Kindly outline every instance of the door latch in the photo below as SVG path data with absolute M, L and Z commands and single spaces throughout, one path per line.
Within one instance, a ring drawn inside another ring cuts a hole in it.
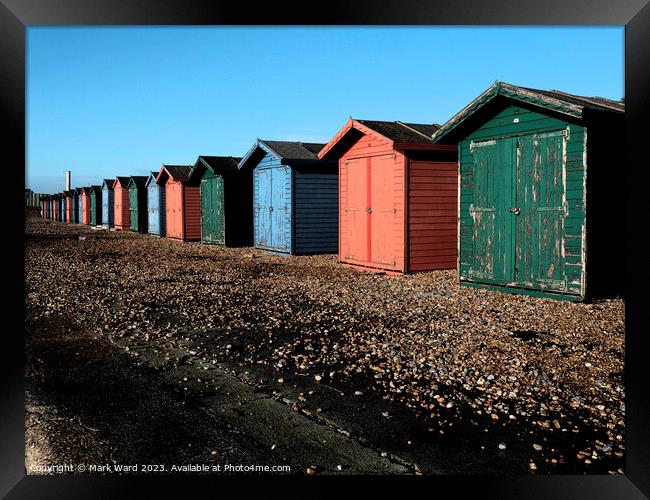
M 514 213 L 516 215 L 518 215 L 520 212 L 520 208 L 516 207 L 511 207 L 509 210 L 509 212 Z
M 367 208 L 367 213 L 370 214 L 372 213 L 372 208 L 370 207 Z
M 269 207 L 269 211 L 272 212 L 273 211 L 273 207 Z

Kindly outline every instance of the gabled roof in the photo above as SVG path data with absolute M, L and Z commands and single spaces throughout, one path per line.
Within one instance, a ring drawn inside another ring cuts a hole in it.
M 421 124 L 397 121 L 360 120 L 350 117 L 345 125 L 321 150 L 318 154 L 319 159 L 337 157 L 337 153 L 343 148 L 347 148 L 363 134 L 370 135 L 378 135 L 384 138 L 395 149 L 416 149 L 439 150 L 440 146 L 433 143 L 431 136 L 440 126 L 436 124 Z
M 128 186 L 130 187 L 133 185 L 140 187 L 145 187 L 146 183 L 149 178 L 148 176 L 131 176 L 129 180 L 129 182 Z
M 224 171 L 234 171 L 238 170 L 238 164 L 241 160 L 241 157 L 224 156 L 199 156 L 195 165 L 200 162 L 204 164 L 207 168 L 210 168 L 213 172 Z
M 147 176 L 147 180 L 144 186 L 149 187 L 152 183 L 156 183 L 159 172 L 160 171 L 156 172 L 152 171 L 148 177 Z
M 99 185 L 91 185 L 91 189 L 96 192 L 101 192 L 102 187 Z
M 610 112 L 625 113 L 625 104 L 621 101 L 616 101 L 600 97 L 589 97 L 579 96 L 555 90 L 542 90 L 518 86 L 497 81 L 485 91 L 456 114 L 431 136 L 434 141 L 439 141 L 464 122 L 468 118 L 492 101 L 499 97 L 503 97 L 522 102 L 550 111 L 581 119 L 585 109 Z
M 187 181 L 189 177 L 192 167 L 188 165 L 163 165 L 157 176 L 157 182 L 160 183 L 165 181 L 167 177 L 171 178 L 175 181 Z
M 76 187 L 75 190 L 77 194 L 81 194 L 83 192 L 83 188 L 81 187 Z
M 229 156 L 212 156 L 200 155 L 197 159 L 191 171 L 189 179 L 196 179 L 201 178 L 206 170 L 210 170 L 211 172 L 216 174 L 235 173 L 239 171 L 238 165 L 242 158 L 240 158 Z
M 84 194 L 90 195 L 92 188 L 90 186 L 86 186 L 81 188 Z
M 103 179 L 102 188 L 105 186 L 109 188 L 107 189 L 113 189 L 115 181 L 115 179 Z
M 295 162 L 313 162 L 319 160 L 317 153 L 326 144 L 316 143 L 305 143 L 298 141 L 273 141 L 258 139 L 254 145 L 240 161 L 238 167 L 240 169 L 256 165 L 259 160 L 264 156 L 259 153 L 269 153 L 277 157 L 282 164 L 289 164 Z
M 71 190 L 64 190 L 63 193 L 64 196 L 67 197 L 72 195 L 73 191 Z
M 118 176 L 115 178 L 115 182 L 113 186 L 115 189 L 115 187 L 118 181 L 122 187 L 124 187 L 128 186 L 128 183 L 130 179 L 130 177 L 126 176 Z
M 360 123 L 389 139 L 395 143 L 406 143 L 427 144 L 431 142 L 430 136 L 440 127 L 436 124 L 420 124 L 406 123 L 398 121 L 394 121 L 356 120 Z

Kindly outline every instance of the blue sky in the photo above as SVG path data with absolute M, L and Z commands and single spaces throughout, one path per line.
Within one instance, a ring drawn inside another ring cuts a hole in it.
M 199 154 L 243 156 L 257 138 L 326 143 L 351 116 L 363 119 L 392 120 L 426 123 L 443 123 L 496 80 L 526 86 L 620 99 L 624 94 L 624 27 L 301 27 L 32 27 L 27 30 L 27 150 L 26 183 L 33 191 L 49 193 L 64 190 L 64 170 L 72 170 L 72 186 L 101 184 L 101 179 L 124 175 L 142 175 L 160 168 L 161 164 L 193 164 Z

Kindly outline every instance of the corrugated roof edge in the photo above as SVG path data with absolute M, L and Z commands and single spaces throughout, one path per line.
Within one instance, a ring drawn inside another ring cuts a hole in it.
M 280 141 L 264 140 L 258 138 L 254 144 L 242 158 L 238 165 L 239 170 L 246 167 L 251 157 L 258 148 L 259 148 L 266 152 L 274 155 L 282 162 L 285 160 L 290 161 L 315 162 L 319 162 L 318 155 L 304 145 L 308 144 L 312 146 L 320 143 L 304 143 L 300 141 Z M 304 149 L 308 154 L 313 156 L 313 158 L 303 159 L 290 158 L 282 154 L 268 144 L 268 142 L 275 143 L 282 143 L 298 145 Z M 322 143 L 322 147 L 326 146 Z
M 532 104 L 554 111 L 562 113 L 578 118 L 582 118 L 582 113 L 585 106 L 572 103 L 540 93 L 539 89 L 533 89 L 517 86 L 503 82 L 497 81 L 476 98 L 463 108 L 438 129 L 431 137 L 435 143 L 444 137 L 478 109 L 483 106 L 486 102 L 500 95 Z M 573 96 L 587 101 L 590 99 L 580 96 Z M 593 102 L 595 106 L 605 107 L 605 105 Z M 609 108 L 613 111 L 619 111 L 614 108 Z M 564 93 L 568 96 L 573 95 Z M 553 92 L 563 93 L 558 91 Z
M 398 120 L 396 123 L 424 137 L 429 140 L 431 140 L 431 137 L 414 128 L 410 126 L 405 123 Z M 438 128 L 440 128 L 439 125 Z M 421 124 L 424 125 L 426 124 Z
M 320 150 L 326 144 L 316 143 L 305 143 L 301 141 L 287 141 L 261 140 L 258 141 L 263 144 L 281 160 L 305 160 L 309 161 L 314 160 L 318 160 L 318 155 L 313 151 L 311 147 L 318 145 Z M 306 152 L 310 158 L 300 158 L 297 156 L 290 156 L 285 153 L 280 152 L 277 147 L 272 146 L 271 143 L 284 146 L 297 146 Z M 309 148 L 305 145 L 311 146 Z
M 188 180 L 194 181 L 198 175 L 202 175 L 207 169 L 214 173 L 217 169 L 222 174 L 226 172 L 235 172 L 239 171 L 239 163 L 242 159 L 241 157 L 206 155 L 199 155 L 191 169 Z M 223 165 L 212 165 L 209 160 L 216 160 L 221 164 L 223 159 L 231 162 L 231 168 L 224 168 Z M 200 171 L 200 174 L 196 173 Z
M 139 187 L 144 187 L 146 184 L 149 178 L 149 176 L 131 176 L 128 185 L 130 187 L 132 183 Z

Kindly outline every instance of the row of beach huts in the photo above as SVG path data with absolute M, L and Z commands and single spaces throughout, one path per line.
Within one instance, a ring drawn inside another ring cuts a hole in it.
M 597 97 L 582 97 L 563 92 L 532 89 L 496 82 L 443 125 L 350 119 L 327 144 L 258 140 L 243 157 L 199 156 L 193 165 L 165 165 L 148 176 L 117 176 L 100 183 L 41 197 L 41 216 L 57 222 L 94 226 L 121 231 L 129 230 L 185 242 L 191 241 L 230 246 L 250 246 L 281 254 L 338 253 L 339 262 L 350 267 L 389 274 L 457 268 L 461 284 L 566 300 L 581 300 L 600 295 L 621 295 L 623 291 L 623 222 L 615 207 L 624 189 L 624 102 Z

